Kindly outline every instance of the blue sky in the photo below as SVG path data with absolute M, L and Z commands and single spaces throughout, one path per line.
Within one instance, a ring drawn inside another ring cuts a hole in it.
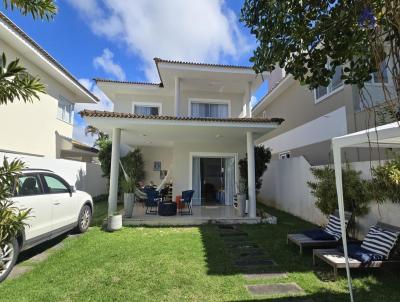
M 54 21 L 33 21 L 31 17 L 23 17 L 18 12 L 2 11 L 85 85 L 101 98 L 102 102 L 95 109 L 109 109 L 113 107 L 90 79 L 97 77 L 123 80 L 159 82 L 152 60 L 156 56 L 166 59 L 186 60 L 191 61 L 249 65 L 249 60 L 256 42 L 247 29 L 238 21 L 243 0 L 203 0 L 199 1 L 173 0 L 164 1 L 154 0 L 57 0 L 59 11 Z M 85 124 L 78 114 L 75 114 L 74 138 L 91 144 L 92 139 L 84 136 L 83 131 Z M 258 98 L 264 93 L 264 89 L 257 94 Z M 81 106 L 76 106 L 77 111 L 84 108 Z

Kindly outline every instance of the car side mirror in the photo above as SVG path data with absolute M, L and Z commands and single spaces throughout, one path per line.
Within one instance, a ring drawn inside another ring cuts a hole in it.
M 71 194 L 75 192 L 76 192 L 76 190 L 75 186 L 71 185 L 69 188 Z

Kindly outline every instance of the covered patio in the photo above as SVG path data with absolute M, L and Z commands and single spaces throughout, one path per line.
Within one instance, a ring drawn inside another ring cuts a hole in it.
M 135 205 L 133 217 L 125 220 L 124 224 L 189 224 L 193 225 L 211 222 L 222 223 L 255 223 L 259 221 L 256 214 L 255 168 L 254 163 L 254 144 L 255 140 L 270 131 L 278 127 L 283 119 L 247 118 L 202 118 L 159 116 L 144 116 L 127 113 L 123 113 L 85 110 L 80 113 L 89 124 L 112 136 L 112 152 L 108 212 L 110 216 L 117 210 L 119 163 L 121 151 L 121 146 L 132 148 L 163 148 L 164 152 L 171 152 L 172 161 L 168 171 L 173 183 L 172 196 L 172 201 L 185 190 L 193 189 L 193 169 L 193 156 L 216 157 L 220 158 L 227 157 L 234 159 L 234 172 L 231 177 L 233 194 L 239 193 L 239 177 L 238 160 L 248 156 L 248 215 L 244 217 L 238 215 L 233 206 L 233 196 L 222 205 L 205 206 L 201 204 L 193 205 L 193 215 L 182 215 L 163 217 L 156 215 L 145 214 L 141 205 Z
M 193 215 L 182 215 L 178 214 L 174 216 L 170 216 L 150 215 L 145 213 L 145 208 L 143 205 L 136 203 L 134 207 L 132 218 L 124 218 L 124 225 L 135 225 L 158 226 L 169 225 L 173 226 L 180 225 L 189 225 L 191 226 L 211 223 L 222 224 L 253 224 L 258 223 L 262 220 L 259 217 L 251 218 L 247 216 L 241 216 L 238 210 L 231 206 L 220 205 L 206 206 L 193 206 Z

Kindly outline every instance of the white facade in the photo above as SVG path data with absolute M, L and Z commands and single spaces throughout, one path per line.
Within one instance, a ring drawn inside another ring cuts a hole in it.
M 153 162 L 161 162 L 161 169 L 170 171 L 173 188 L 173 198 L 185 190 L 199 188 L 198 178 L 195 185 L 194 177 L 201 173 L 197 165 L 193 168 L 194 158 L 204 159 L 211 158 L 234 160 L 234 166 L 219 167 L 226 183 L 219 188 L 227 198 L 233 199 L 233 194 L 228 194 L 226 187 L 237 192 L 239 180 L 238 161 L 248 154 L 251 160 L 255 140 L 278 126 L 281 120 L 271 121 L 266 119 L 255 121 L 251 120 L 250 102 L 251 96 L 262 83 L 262 77 L 249 68 L 237 66 L 216 65 L 178 62 L 155 59 L 161 80 L 160 84 L 97 80 L 97 84 L 114 103 L 115 113 L 98 114 L 94 112 L 84 112 L 85 119 L 91 124 L 110 134 L 119 135 L 115 129 L 121 129 L 120 143 L 141 148 L 144 156 L 146 172 L 145 182 L 152 182 L 157 185 L 163 181 L 153 167 Z M 256 216 L 254 166 L 249 164 L 249 176 L 250 217 Z M 134 109 L 136 104 L 155 108 L 140 109 L 145 116 L 138 116 Z M 112 209 L 116 201 L 116 193 L 112 192 L 114 197 L 110 196 L 110 205 Z M 114 147 L 113 154 L 119 154 L 118 148 Z M 224 201 L 226 205 L 232 204 L 232 201 Z
M 39 100 L 26 104 L 18 100 L 12 103 L 0 106 L 0 151 L 11 152 L 56 158 L 61 158 L 62 150 L 74 151 L 72 144 L 73 120 L 73 112 L 70 111 L 75 103 L 97 103 L 97 98 L 84 88 L 76 79 L 5 16 L 0 12 L 0 50 L 6 54 L 8 63 L 18 57 L 21 63 L 32 76 L 37 76 L 46 87 L 46 94 L 39 94 Z M 66 139 L 70 141 L 67 147 Z

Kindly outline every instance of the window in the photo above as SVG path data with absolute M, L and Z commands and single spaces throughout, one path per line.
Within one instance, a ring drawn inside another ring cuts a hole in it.
M 133 113 L 139 115 L 152 116 L 156 116 L 160 115 L 160 111 L 161 106 L 160 105 L 146 104 L 134 104 L 133 107 Z
M 68 123 L 72 123 L 73 117 L 73 111 L 74 105 L 65 98 L 61 96 L 60 95 L 58 102 L 58 107 L 57 118 Z
M 212 103 L 192 102 L 191 105 L 191 117 L 196 117 L 217 118 L 228 118 L 229 116 L 229 109 L 228 104 Z
M 283 152 L 279 154 L 279 159 L 287 159 L 291 157 L 290 154 L 289 150 L 288 152 Z
M 15 196 L 24 196 L 37 195 L 42 194 L 42 190 L 39 179 L 36 175 L 23 175 L 25 176 L 20 176 L 18 179 L 17 188 L 15 191 Z
M 265 118 L 267 118 L 267 112 L 264 110 L 262 113 L 262 117 Z
M 62 180 L 57 177 L 49 175 L 44 175 L 45 185 L 46 183 L 47 188 L 47 192 L 50 194 L 65 193 L 69 193 L 70 191 L 67 185 Z
M 316 103 L 318 103 L 323 98 L 324 98 L 343 86 L 343 82 L 341 78 L 343 71 L 342 66 L 337 66 L 334 74 L 329 85 L 326 87 L 324 86 L 320 86 L 314 90 L 314 94 Z
M 375 72 L 371 75 L 372 77 L 373 78 L 369 81 L 366 82 L 368 83 L 375 84 L 382 83 L 383 80 L 383 83 L 388 83 L 388 69 L 387 62 L 382 62 L 380 65 L 380 72 Z M 379 74 L 380 73 L 382 74 Z

